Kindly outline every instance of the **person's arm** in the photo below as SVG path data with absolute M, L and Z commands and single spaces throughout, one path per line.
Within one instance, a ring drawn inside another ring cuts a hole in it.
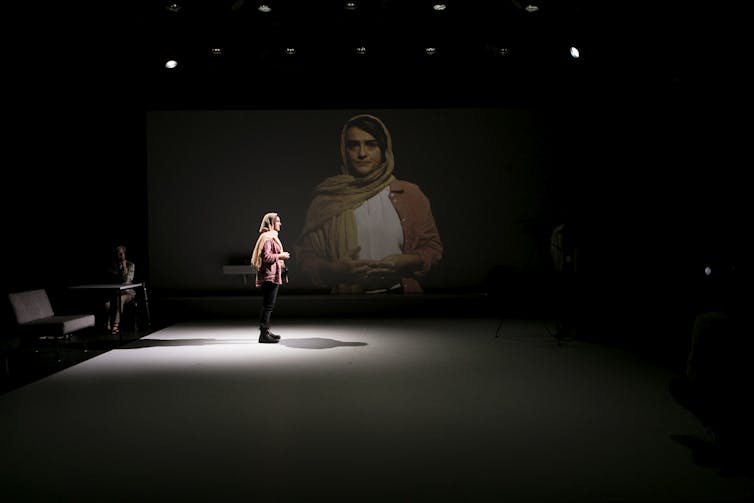
M 413 270 L 416 275 L 424 275 L 441 261 L 443 253 L 443 246 L 428 200 L 424 198 L 424 202 L 420 208 L 419 216 L 415 223 L 415 235 L 416 239 L 413 251 L 420 259 L 421 266 Z
M 135 272 L 135 264 L 132 262 L 127 262 L 126 269 L 126 271 L 124 283 L 132 283 L 134 282 Z
M 399 213 L 404 234 L 404 253 L 386 257 L 373 267 L 372 274 L 397 274 L 401 276 L 421 276 L 425 274 L 442 259 L 443 247 L 431 209 L 430 202 L 417 186 L 403 181 L 401 185 L 402 190 L 401 195 L 397 200 L 396 209 Z
M 132 283 L 134 275 L 131 267 L 127 261 L 121 261 L 114 265 L 112 270 L 113 278 L 114 282 L 119 282 L 122 284 Z
M 262 249 L 261 257 L 262 263 L 268 265 L 276 263 L 278 259 L 277 253 L 274 253 L 273 244 L 272 239 L 267 239 L 264 243 Z
M 269 239 L 263 244 L 262 260 L 264 263 L 273 264 L 278 262 L 278 261 L 290 258 L 290 254 L 284 251 L 278 252 L 275 250 L 274 243 L 273 239 Z

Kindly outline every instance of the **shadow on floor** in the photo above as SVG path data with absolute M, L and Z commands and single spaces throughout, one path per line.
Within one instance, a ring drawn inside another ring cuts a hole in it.
M 53 374 L 111 350 L 134 342 L 151 333 L 146 331 L 123 331 L 118 335 L 113 335 L 102 329 L 92 329 L 83 334 L 74 334 L 69 339 L 59 342 L 57 349 L 52 341 L 43 341 L 36 344 L 32 344 L 26 341 L 17 341 L 4 348 L 2 366 L 0 370 L 0 394 L 6 393 Z

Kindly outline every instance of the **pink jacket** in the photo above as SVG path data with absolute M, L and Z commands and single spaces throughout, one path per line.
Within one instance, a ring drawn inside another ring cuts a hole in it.
M 261 254 L 262 262 L 260 269 L 256 272 L 256 287 L 260 287 L 265 282 L 270 282 L 280 284 L 284 282 L 282 278 L 282 271 L 285 265 L 284 261 L 279 257 L 283 251 L 281 246 L 277 244 L 274 239 L 269 239 L 263 244 L 263 249 Z M 285 281 L 287 284 L 287 277 Z
M 405 293 L 421 293 L 422 289 L 417 279 L 425 274 L 442 259 L 443 247 L 435 221 L 431 211 L 430 202 L 416 184 L 400 180 L 396 180 L 390 184 L 390 199 L 399 216 L 404 235 L 403 254 L 417 254 L 422 259 L 422 270 L 418 272 L 412 277 L 406 277 L 401 280 Z

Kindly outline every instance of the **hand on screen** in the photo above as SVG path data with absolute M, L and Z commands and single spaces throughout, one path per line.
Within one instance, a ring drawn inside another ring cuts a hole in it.
M 409 254 L 396 254 L 385 257 L 381 260 L 372 262 L 370 266 L 369 275 L 374 276 L 397 274 L 404 274 L 411 273 L 421 268 L 421 260 L 417 255 Z
M 371 261 L 359 260 L 358 257 L 360 250 L 358 246 L 348 251 L 346 255 L 333 263 L 332 269 L 334 273 L 343 279 L 352 280 L 358 278 L 365 277 L 368 273 L 370 269 L 370 265 Z

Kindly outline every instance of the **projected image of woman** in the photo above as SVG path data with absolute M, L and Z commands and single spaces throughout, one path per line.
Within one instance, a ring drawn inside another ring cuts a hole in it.
M 395 161 L 391 136 L 383 122 L 373 115 L 357 115 L 346 122 L 341 134 L 342 173 L 326 179 L 316 187 L 296 249 L 300 270 L 311 276 L 314 285 L 331 288 L 332 293 L 423 292 L 419 280 L 438 264 L 442 256 L 443 247 L 428 199 L 416 184 L 397 179 L 393 174 Z

